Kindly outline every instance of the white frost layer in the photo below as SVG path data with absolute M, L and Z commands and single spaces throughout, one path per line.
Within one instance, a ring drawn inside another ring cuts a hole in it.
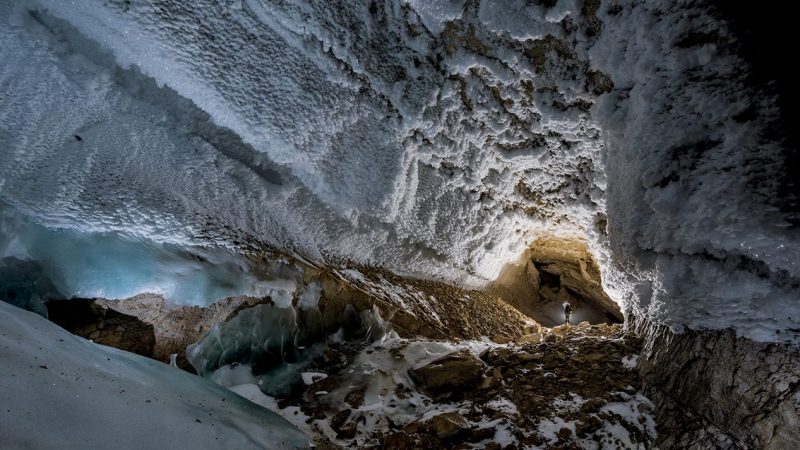
M 327 378 L 327 374 L 318 372 L 302 372 L 301 375 L 304 385 L 310 385 L 317 381 Z
M 622 358 L 622 363 L 625 368 L 631 370 L 635 369 L 637 365 L 638 361 L 639 355 L 631 355 Z
M 624 392 L 615 392 L 620 400 L 608 403 L 600 409 L 601 413 L 611 416 L 613 420 L 601 420 L 601 424 L 598 430 L 594 432 L 594 439 L 578 439 L 576 443 L 577 447 L 583 450 L 609 450 L 621 448 L 643 450 L 647 447 L 643 444 L 634 444 L 627 428 L 619 422 L 624 422 L 630 427 L 634 428 L 653 439 L 657 436 L 655 422 L 650 412 L 653 406 L 649 399 L 640 394 L 631 395 Z M 558 416 L 541 420 L 537 426 L 539 432 L 551 445 L 559 441 L 558 432 L 563 428 L 567 428 L 575 435 L 577 420 L 568 421 Z M 585 400 L 579 396 L 572 394 L 572 401 L 566 400 L 559 401 L 558 408 L 563 411 L 577 411 Z
M 549 100 L 522 100 L 517 75 L 537 78 L 529 63 L 519 62 L 519 55 L 503 54 L 504 62 L 456 51 L 437 63 L 438 44 L 417 19 L 442 21 L 456 18 L 462 8 L 459 1 L 432 6 L 392 4 L 373 14 L 365 3 L 243 2 L 240 9 L 221 8 L 217 2 L 167 2 L 157 8 L 136 4 L 121 6 L 87 0 L 70 3 L 42 0 L 2 6 L 4 25 L 0 31 L 1 80 L 15 96 L 0 106 L 4 132 L 0 144 L 8 150 L 0 164 L 0 197 L 44 224 L 87 230 L 118 231 L 176 243 L 206 241 L 228 246 L 240 234 L 319 259 L 323 253 L 417 274 L 479 284 L 495 277 L 504 263 L 516 257 L 538 230 L 555 230 L 556 224 L 522 212 L 528 201 L 520 195 L 520 182 L 547 193 L 545 213 L 566 218 L 558 227 L 573 232 L 590 225 L 601 202 L 604 181 L 600 164 L 600 135 L 585 113 L 561 111 L 544 121 L 536 117 L 552 109 Z M 492 95 L 494 87 L 515 104 L 505 113 Z M 530 129 L 515 129 L 514 120 L 531 121 Z M 557 82 L 566 93 L 576 82 Z M 586 169 L 577 179 L 570 175 L 581 167 Z M 491 85 L 476 70 L 490 74 Z
M 406 3 L 410 5 L 419 16 L 420 19 L 427 29 L 434 34 L 438 34 L 442 32 L 446 22 L 459 18 L 462 13 L 466 0 L 444 0 L 433 2 L 425 0 L 402 0 Z
M 309 442 L 306 436 L 277 415 L 210 382 L 159 362 L 126 352 L 95 344 L 71 334 L 37 315 L 0 302 L 0 439 L 2 448 L 150 449 L 165 448 L 216 449 L 223 448 L 250 449 L 307 447 Z
M 604 285 L 638 314 L 679 328 L 734 328 L 741 335 L 758 340 L 799 340 L 800 308 L 800 237 L 784 209 L 795 193 L 779 184 L 786 173 L 786 151 L 772 127 L 778 126 L 776 100 L 748 82 L 748 64 L 723 43 L 737 39 L 724 23 L 710 15 L 712 10 L 701 5 L 689 10 L 679 2 L 644 2 L 611 15 L 602 7 L 598 14 L 604 24 L 604 32 L 588 52 L 594 64 L 611 75 L 618 90 L 595 106 L 595 116 L 601 121 L 607 141 L 608 209 L 611 258 Z M 691 36 L 708 36 L 694 43 Z
M 504 398 L 500 398 L 488 402 L 486 405 L 491 408 L 505 413 L 511 415 L 519 415 L 518 409 L 516 405 L 510 401 Z
M 382 266 L 404 273 L 481 284 L 495 277 L 504 263 L 514 260 L 541 232 L 586 236 L 601 260 L 606 289 L 629 310 L 676 327 L 734 328 L 742 335 L 760 340 L 798 340 L 800 239 L 781 208 L 779 179 L 786 159 L 778 143 L 765 138 L 777 112 L 773 99 L 747 87 L 747 64 L 717 43 L 736 40 L 704 4 L 636 1 L 590 7 L 592 2 L 560 0 L 552 8 L 524 2 L 430 2 L 399 0 L 382 2 L 272 2 L 162 1 L 157 6 L 138 2 L 28 0 L 0 4 L 0 83 L 7 94 L 0 101 L 0 199 L 45 225 L 85 231 L 122 232 L 180 245 L 213 243 L 231 247 L 245 236 L 322 261 L 324 255 Z M 615 90 L 599 96 L 589 85 L 595 70 L 609 75 Z M 711 36 L 706 42 L 680 44 L 686 36 Z M 596 35 L 587 35 L 586 23 L 594 19 Z M 741 120 L 752 109 L 757 120 Z

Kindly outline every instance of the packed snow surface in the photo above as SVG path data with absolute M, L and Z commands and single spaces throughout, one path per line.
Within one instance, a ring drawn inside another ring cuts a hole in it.
M 159 362 L 130 353 L 99 345 L 73 335 L 35 314 L 0 302 L 0 446 L 4 448 L 145 449 L 167 448 L 218 449 L 306 448 L 310 442 L 306 436 L 279 416 L 207 380 Z
M 627 309 L 675 327 L 735 328 L 742 335 L 761 340 L 799 340 L 800 241 L 791 211 L 791 182 L 784 179 L 785 148 L 768 133 L 778 115 L 772 95 L 747 85 L 747 63 L 734 53 L 736 38 L 704 3 L 629 1 L 617 4 L 560 0 L 550 6 L 525 2 L 393 0 L 384 2 L 242 1 L 159 2 L 28 0 L 0 3 L 0 197 L 4 210 L 51 230 L 117 235 L 145 246 L 212 247 L 234 250 L 265 244 L 319 262 L 353 260 L 410 274 L 478 285 L 492 279 L 542 233 L 585 237 L 602 265 L 605 289 Z M 58 278 L 68 297 L 86 285 L 103 292 L 102 277 L 46 263 L 59 255 L 40 255 L 5 229 L 0 244 L 44 263 L 49 278 Z M 222 287 L 202 269 L 196 277 L 209 287 L 184 294 L 198 297 L 247 292 L 250 285 L 247 270 Z M 126 286 L 184 295 L 139 264 Z M 170 269 L 187 267 L 196 257 L 184 254 Z M 105 266 L 115 274 L 127 263 L 116 257 Z M 157 251 L 155 262 L 170 257 Z

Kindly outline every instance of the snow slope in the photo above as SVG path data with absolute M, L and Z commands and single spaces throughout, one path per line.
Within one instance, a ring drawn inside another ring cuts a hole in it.
M 165 448 L 217 449 L 222 448 L 302 448 L 310 445 L 307 437 L 279 416 L 205 379 L 141 356 L 99 345 L 73 335 L 37 315 L 0 302 L 0 448 L 148 449 Z

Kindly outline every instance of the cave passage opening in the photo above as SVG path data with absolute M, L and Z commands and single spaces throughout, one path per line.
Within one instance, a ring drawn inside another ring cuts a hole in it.
M 600 267 L 583 239 L 546 236 L 536 239 L 517 261 L 506 266 L 496 280 L 489 286 L 489 290 L 540 324 L 549 327 L 565 323 L 564 303 L 568 302 L 574 310 L 570 323 L 575 324 L 585 321 L 592 324 L 605 323 L 623 323 L 623 315 L 619 305 L 603 290 Z

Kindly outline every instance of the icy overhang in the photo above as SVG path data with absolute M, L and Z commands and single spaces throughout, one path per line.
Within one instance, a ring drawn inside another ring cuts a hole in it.
M 2 5 L 0 76 L 11 101 L 2 103 L 0 197 L 17 211 L 51 227 L 134 234 L 177 245 L 212 243 L 233 248 L 252 241 L 286 249 L 317 261 L 349 259 L 415 275 L 483 285 L 543 233 L 584 237 L 600 265 L 606 291 L 628 311 L 680 327 L 734 327 L 749 338 L 786 340 L 796 338 L 799 252 L 784 177 L 785 147 L 768 132 L 779 114 L 770 93 L 748 83 L 746 62 L 736 52 L 736 38 L 710 7 L 640 2 L 624 4 L 561 0 L 552 6 L 517 4 L 501 8 L 490 2 L 451 2 L 429 9 L 418 2 L 352 3 L 278 2 L 161 2 L 157 5 L 85 1 L 71 3 L 43 0 Z

